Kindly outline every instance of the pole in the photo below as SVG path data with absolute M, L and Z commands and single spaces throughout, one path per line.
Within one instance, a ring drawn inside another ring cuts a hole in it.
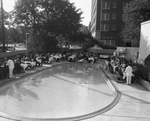
M 102 36 L 101 38 L 102 33 L 101 35 L 102 29 L 102 9 L 103 5 L 101 4 L 103 4 L 103 0 L 99 1 L 101 2 L 100 13 L 100 42 L 102 42 Z
M 4 23 L 4 19 L 3 6 L 3 0 L 1 0 L 1 17 L 2 21 L 1 19 L 2 23 L 2 34 L 3 48 L 3 52 L 5 52 L 5 30 Z
M 26 33 L 26 55 L 27 57 L 28 49 L 28 33 Z

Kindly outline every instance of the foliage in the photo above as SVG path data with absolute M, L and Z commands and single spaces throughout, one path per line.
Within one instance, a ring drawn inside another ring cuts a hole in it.
M 150 1 L 148 0 L 132 0 L 129 4 L 129 6 L 124 9 L 123 20 L 123 21 L 125 25 L 124 29 L 122 30 L 121 35 L 124 41 L 127 41 L 132 42 L 137 45 L 139 43 L 140 37 L 140 23 L 146 21 L 150 19 Z
M 3 11 L 4 19 L 3 17 L 4 21 L 4 25 L 8 26 L 9 24 L 9 13 L 8 13 L 5 11 Z M 2 39 L 2 17 L 0 13 L 0 42 L 4 41 Z M 1 10 L 0 8 L 0 12 L 1 14 Z M 5 29 L 6 31 L 6 28 Z
M 6 30 L 6 34 L 7 36 L 6 37 L 7 41 L 12 40 L 12 42 L 18 42 L 18 43 L 22 41 L 21 38 L 21 37 L 17 29 L 13 28 L 9 28 Z
M 82 25 L 82 26 L 79 31 L 76 32 L 71 35 L 69 39 L 70 39 L 70 43 L 73 44 L 79 45 L 82 46 L 82 47 L 84 50 L 88 48 L 89 47 L 93 46 L 94 44 L 94 39 L 91 34 L 87 26 Z
M 116 49 L 116 47 L 108 45 L 105 44 L 97 40 L 95 40 L 95 44 L 103 48 L 104 49 Z
M 58 42 L 56 38 L 59 36 L 61 36 L 65 38 L 67 38 L 63 40 L 67 40 L 71 34 L 76 32 L 80 28 L 81 24 L 80 24 L 82 12 L 74 6 L 75 5 L 68 2 L 70 1 L 66 0 L 19 0 L 16 2 L 15 9 L 13 15 L 15 19 L 14 20 L 14 24 L 18 25 L 20 27 L 24 27 L 26 32 L 30 33 L 31 39 L 32 37 L 32 41 L 31 43 L 39 44 L 40 46 L 42 45 L 44 49 L 50 47 L 52 43 L 53 44 L 57 44 Z M 53 42 L 53 41 L 54 40 L 57 42 Z M 55 47 L 58 45 L 54 45 Z M 52 41 L 52 42 L 48 42 L 51 41 Z M 39 46 L 34 46 L 37 47 Z
M 150 71 L 148 66 L 145 66 L 141 64 L 134 64 L 134 66 L 136 66 L 138 72 L 137 73 L 139 74 L 140 78 L 144 79 L 145 80 L 150 82 L 150 80 L 149 75 Z

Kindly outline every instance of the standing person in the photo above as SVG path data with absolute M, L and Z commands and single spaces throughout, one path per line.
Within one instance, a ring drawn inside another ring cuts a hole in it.
M 13 73 L 14 67 L 14 61 L 10 58 L 8 58 L 6 66 L 7 65 L 8 65 L 9 71 L 9 78 L 13 78 L 14 77 Z
M 131 80 L 133 75 L 132 70 L 133 72 L 133 69 L 130 64 L 127 64 L 127 67 L 126 67 L 123 79 L 126 77 L 126 82 L 129 86 L 131 84 Z

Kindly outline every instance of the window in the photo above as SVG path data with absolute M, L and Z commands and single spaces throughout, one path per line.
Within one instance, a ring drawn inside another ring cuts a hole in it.
M 107 40 L 108 39 L 111 37 L 107 36 Z
M 125 2 L 123 4 L 123 8 L 130 6 L 129 5 L 129 3 Z
M 110 2 L 103 2 L 102 7 L 104 9 L 110 9 Z
M 102 20 L 109 21 L 110 17 L 110 14 L 108 13 L 102 13 Z
M 103 40 L 103 44 L 106 45 L 106 40 Z
M 103 36 L 102 39 L 105 39 L 105 36 Z
M 116 30 L 116 25 L 112 25 L 112 30 Z
M 110 45 L 113 46 L 115 46 L 115 42 L 116 41 L 112 40 Z
M 113 2 L 113 8 L 116 8 L 117 7 L 117 3 L 115 2 Z
M 116 13 L 113 13 L 112 15 L 112 19 L 115 20 L 116 18 Z
M 109 31 L 109 25 L 107 24 L 102 24 L 101 32 L 102 31 Z

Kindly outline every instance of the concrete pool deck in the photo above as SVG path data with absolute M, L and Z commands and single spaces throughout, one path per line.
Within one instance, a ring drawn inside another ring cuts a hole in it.
M 118 83 L 116 82 L 117 78 L 117 76 L 113 74 L 107 73 L 110 78 L 111 78 L 112 82 L 117 88 L 121 93 L 121 98 L 117 105 L 107 112 L 103 114 L 89 119 L 83 120 L 84 121 L 150 121 L 150 92 L 148 91 L 142 86 L 138 83 L 130 84 L 132 85 L 127 85 L 124 83 Z M 47 67 L 45 64 L 43 67 L 39 67 L 34 69 L 35 70 L 29 70 L 25 73 L 19 74 L 15 76 L 21 76 L 26 75 L 30 73 L 33 73 L 42 69 L 48 68 Z M 0 121 L 14 121 L 8 119 L 0 118 Z M 0 80 L 3 81 L 10 81 L 8 80 Z

